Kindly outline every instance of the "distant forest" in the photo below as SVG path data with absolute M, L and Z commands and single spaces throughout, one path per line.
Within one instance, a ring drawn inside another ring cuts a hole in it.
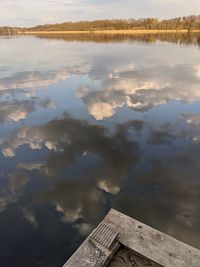
M 42 31 L 84 31 L 107 30 L 137 30 L 135 29 L 142 30 L 171 30 L 178 29 L 176 30 L 186 29 L 190 30 L 195 29 L 200 29 L 200 16 L 189 16 L 187 17 L 182 17 L 173 19 L 163 20 L 158 20 L 157 18 L 135 19 L 121 20 L 123 19 L 103 20 L 89 21 L 71 22 L 67 22 L 60 24 L 54 24 L 40 25 L 35 27 L 29 28 L 29 30 Z
M 89 21 L 71 22 L 67 22 L 59 24 L 51 24 L 39 25 L 34 27 L 28 28 L 23 28 L 1 27 L 0 30 L 0 34 L 8 34 L 15 33 L 20 30 L 21 31 L 85 31 L 108 30 L 180 30 L 185 29 L 189 31 L 196 30 L 200 30 L 200 16 L 191 15 L 193 16 L 182 17 L 171 19 L 160 20 L 156 18 L 132 19 L 126 19 L 128 20 L 123 19 L 101 20 Z
M 0 27 L 0 35 L 8 35 L 17 34 L 17 33 L 19 29 L 18 28 L 10 27 Z

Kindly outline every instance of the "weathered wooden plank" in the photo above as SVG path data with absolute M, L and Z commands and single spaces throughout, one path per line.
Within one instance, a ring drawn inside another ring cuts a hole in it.
M 111 249 L 113 244 L 115 241 L 119 233 L 117 230 L 112 227 L 108 225 L 103 222 L 101 222 L 98 227 L 94 230 L 90 236 L 90 240 L 91 239 L 97 242 L 103 246 L 108 249 Z
M 116 239 L 119 233 L 112 225 L 108 225 L 105 223 L 101 223 L 91 234 L 84 242 L 76 252 L 63 267 L 101 267 L 106 266 L 112 256 L 113 256 L 120 246 Z
M 155 263 L 148 259 L 144 258 L 144 256 L 140 255 L 135 252 L 134 251 L 122 246 L 113 258 L 110 264 L 109 263 L 109 267 L 162 267 L 162 266 L 156 263 Z
M 133 219 L 123 214 L 112 209 L 108 214 L 104 220 L 105 223 L 110 224 L 114 227 L 119 231 L 118 241 L 125 246 L 140 254 L 149 259 L 165 267 L 200 267 L 200 251 L 173 238 L 156 230 Z

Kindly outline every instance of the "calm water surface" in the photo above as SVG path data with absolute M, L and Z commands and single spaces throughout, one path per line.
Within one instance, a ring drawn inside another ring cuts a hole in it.
M 119 40 L 108 40 L 55 37 L 50 39 L 46 37 L 18 37 L 0 38 L 0 240 L 0 266 L 5 267 L 60 267 L 72 254 L 84 239 L 112 207 L 196 247 L 200 248 L 200 68 L 200 51 L 197 40 L 164 40 L 160 38 L 149 42 L 146 38 Z

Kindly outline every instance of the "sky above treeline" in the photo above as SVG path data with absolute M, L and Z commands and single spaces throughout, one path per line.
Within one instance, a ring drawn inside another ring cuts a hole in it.
M 124 18 L 142 18 L 146 17 L 169 18 L 190 15 L 200 15 L 200 0 L 0 0 L 0 26 L 32 26 L 40 24 L 53 23 L 58 23 L 68 21 L 92 20 L 101 19 Z

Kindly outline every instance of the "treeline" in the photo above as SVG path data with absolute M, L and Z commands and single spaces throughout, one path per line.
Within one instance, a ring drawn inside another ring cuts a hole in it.
M 0 27 L 0 35 L 12 35 L 17 34 L 19 29 L 18 28 L 10 27 Z
M 190 31 L 195 30 L 200 30 L 200 15 L 196 16 L 192 15 L 193 16 L 182 17 L 171 19 L 160 20 L 156 18 L 132 19 L 126 19 L 128 20 L 123 19 L 101 20 L 89 21 L 71 22 L 67 22 L 59 24 L 53 24 L 39 25 L 34 27 L 28 28 L 0 27 L 0 35 L 7 35 L 16 34 L 19 30 L 20 32 L 27 31 L 86 31 L 109 30 L 178 30 L 182 30 L 182 29 Z
M 101 20 L 89 21 L 71 22 L 67 22 L 60 24 L 51 24 L 41 25 L 27 29 L 25 30 L 36 31 L 84 31 L 107 30 L 176 30 L 187 29 L 187 31 L 200 29 L 200 16 L 188 16 L 186 17 L 181 17 L 172 19 L 160 20 L 156 18 L 135 19 L 121 20 L 123 19 Z

